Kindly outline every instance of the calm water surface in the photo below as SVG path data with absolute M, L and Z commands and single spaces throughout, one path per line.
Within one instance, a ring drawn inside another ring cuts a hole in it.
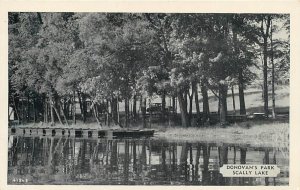
M 8 155 L 8 184 L 76 184 L 115 185 L 119 184 L 134 185 L 247 185 L 288 185 L 289 173 L 289 164 L 288 151 L 283 148 L 273 147 L 251 147 L 251 145 L 220 144 L 200 142 L 196 143 L 180 142 L 171 142 L 154 138 L 146 139 L 93 139 L 54 137 L 34 137 L 10 136 L 8 140 L 9 144 Z M 225 178 L 219 172 L 219 167 L 226 163 L 231 164 L 277 164 L 281 170 L 279 176 L 275 178 L 239 178 L 235 177 Z

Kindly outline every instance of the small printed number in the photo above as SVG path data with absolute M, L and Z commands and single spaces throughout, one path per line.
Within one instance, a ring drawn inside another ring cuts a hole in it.
M 17 178 L 13 178 L 12 182 L 17 183 L 27 183 L 28 181 L 28 179 Z

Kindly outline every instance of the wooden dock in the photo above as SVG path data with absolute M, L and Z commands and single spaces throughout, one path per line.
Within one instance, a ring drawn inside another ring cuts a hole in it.
M 148 137 L 152 137 L 154 134 L 154 130 L 148 129 L 96 129 L 74 128 L 44 128 L 28 127 L 24 128 L 12 127 L 10 128 L 9 129 L 9 134 L 14 135 L 38 136 L 55 136 L 76 137 L 101 138 L 127 138 Z

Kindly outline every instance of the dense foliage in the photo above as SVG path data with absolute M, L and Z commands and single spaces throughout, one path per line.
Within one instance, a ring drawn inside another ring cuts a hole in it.
M 219 100 L 219 120 L 222 124 L 226 124 L 227 108 L 227 95 L 228 89 L 238 85 L 240 105 L 240 114 L 246 114 L 244 95 L 244 90 L 247 85 L 262 75 L 265 106 L 265 114 L 268 115 L 268 80 L 272 77 L 272 83 L 280 81 L 283 76 L 289 77 L 289 15 L 261 14 L 194 14 L 102 13 L 9 13 L 9 104 L 14 109 L 17 119 L 23 122 L 34 120 L 54 123 L 59 120 L 62 124 L 68 124 L 69 120 L 76 124 L 76 102 L 79 102 L 82 122 L 86 122 L 89 111 L 101 126 L 103 115 L 106 123 L 113 122 L 122 126 L 128 126 L 130 120 L 137 121 L 137 102 L 139 101 L 143 120 L 145 125 L 147 98 L 154 96 L 160 96 L 162 100 L 162 118 L 171 113 L 175 113 L 175 101 L 179 103 L 182 126 L 186 127 L 190 125 L 193 118 L 192 107 L 194 98 L 197 111 L 196 118 L 198 125 L 209 122 L 210 115 L 208 99 L 208 91 L 212 91 Z M 125 114 L 120 117 L 119 110 L 119 102 L 125 102 Z M 198 90 L 202 93 L 203 109 L 200 113 Z M 173 106 L 166 109 L 166 97 L 172 98 Z M 129 112 L 131 101 L 133 115 Z M 264 61 L 261 67 L 260 58 Z

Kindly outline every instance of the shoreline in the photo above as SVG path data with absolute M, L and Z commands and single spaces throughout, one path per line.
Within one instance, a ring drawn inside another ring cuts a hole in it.
M 161 125 L 154 125 L 150 128 L 144 128 L 147 129 L 151 129 L 155 130 L 154 137 L 160 139 L 169 141 L 184 142 L 203 142 L 237 144 L 249 144 L 257 146 L 264 145 L 262 146 L 279 147 L 289 147 L 289 122 L 282 122 L 256 121 L 251 122 L 244 122 L 232 124 L 224 128 L 218 125 L 211 126 L 198 128 L 194 127 L 184 128 L 178 126 L 164 127 L 162 129 Z M 15 127 L 16 128 L 26 129 L 27 128 L 33 128 L 40 129 L 38 128 L 59 129 L 74 129 L 105 130 L 113 130 L 124 129 L 116 125 L 112 126 L 103 126 L 101 127 L 94 123 L 86 124 L 80 124 L 67 126 L 58 124 L 54 126 L 51 126 L 47 124 L 35 123 L 37 124 L 27 124 L 23 125 L 11 126 L 9 128 Z M 143 129 L 139 127 L 132 127 L 128 130 Z

